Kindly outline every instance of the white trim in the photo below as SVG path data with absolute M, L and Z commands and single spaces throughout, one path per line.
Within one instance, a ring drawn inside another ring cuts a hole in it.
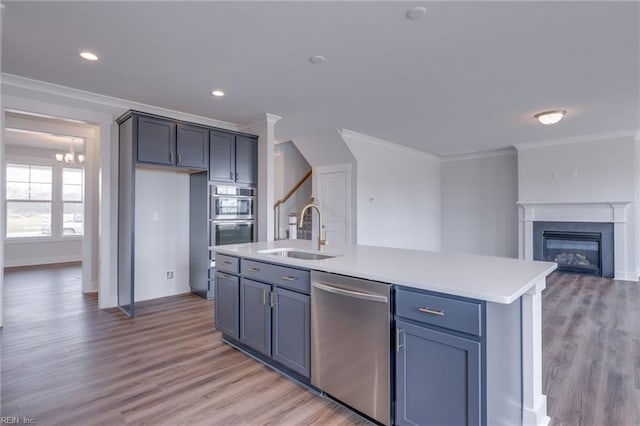
M 275 124 L 283 118 L 274 114 L 266 113 L 265 112 L 264 116 L 254 121 L 243 123 L 237 124 L 237 130 L 242 131 L 266 124 Z M 278 142 L 273 141 L 277 144 Z
M 82 255 L 66 255 L 64 256 L 52 256 L 37 258 L 15 259 L 11 261 L 5 261 L 5 267 L 12 267 L 33 266 L 59 263 L 80 262 L 82 261 Z
M 95 93 L 28 78 L 6 73 L 2 73 L 2 86 L 11 87 L 39 92 L 69 98 L 74 100 L 107 106 L 125 111 L 131 109 L 143 111 L 148 113 L 166 116 L 176 119 L 198 123 L 231 130 L 237 130 L 237 126 L 233 123 L 214 119 L 193 114 L 186 113 L 151 105 Z
M 344 139 L 345 137 L 355 139 L 366 142 L 405 152 L 414 155 L 419 155 L 438 161 L 442 161 L 441 157 L 422 151 L 402 145 L 391 142 L 347 129 L 337 129 L 340 136 Z
M 624 130 L 620 131 L 586 135 L 574 137 L 546 140 L 526 142 L 512 145 L 519 151 L 522 150 L 553 146 L 578 143 L 615 139 L 627 137 L 634 137 L 638 131 L 634 129 L 635 130 Z
M 439 154 L 443 162 L 456 161 L 470 160 L 496 157 L 517 155 L 517 150 L 512 147 L 502 149 L 487 151 L 474 152 L 455 154 Z

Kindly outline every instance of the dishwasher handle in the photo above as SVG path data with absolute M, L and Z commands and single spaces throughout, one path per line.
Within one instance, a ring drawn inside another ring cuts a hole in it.
M 345 296 L 348 297 L 375 302 L 384 303 L 388 303 L 388 298 L 385 296 L 366 293 L 359 292 L 340 288 L 329 285 L 324 283 L 316 282 L 312 282 L 311 285 L 314 288 L 327 292 Z

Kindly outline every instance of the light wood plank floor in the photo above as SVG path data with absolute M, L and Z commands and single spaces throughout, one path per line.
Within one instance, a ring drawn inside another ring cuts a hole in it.
M 170 297 L 140 304 L 137 318 L 129 320 L 117 310 L 97 310 L 97 295 L 81 295 L 80 290 L 80 270 L 76 265 L 53 268 L 6 272 L 5 277 L 5 323 L 0 335 L 2 350 L 0 401 L 2 416 L 24 416 L 35 419 L 38 425 L 153 424 L 171 425 L 188 424 L 218 425 L 317 424 L 345 425 L 368 424 L 363 419 L 329 400 L 320 398 L 222 342 L 213 325 L 213 303 L 192 295 Z
M 11 271 L 5 274 L 5 327 L 0 333 L 2 347 L 0 399 L 1 416 L 28 416 L 43 425 L 193 424 L 212 425 L 320 424 L 333 425 L 367 424 L 364 420 L 332 402 L 316 396 L 221 342 L 219 334 L 213 328 L 213 303 L 189 294 L 143 303 L 135 320 L 128 320 L 117 310 L 97 310 L 97 296 L 80 294 L 80 270 L 76 265 L 51 268 Z M 548 396 L 548 411 L 555 425 L 640 425 L 640 285 L 633 283 L 555 273 L 550 278 L 543 296 L 543 349 L 544 391 Z

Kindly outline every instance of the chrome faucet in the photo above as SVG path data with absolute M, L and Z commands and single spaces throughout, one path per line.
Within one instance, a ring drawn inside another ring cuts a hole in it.
M 321 208 L 315 203 L 308 203 L 302 210 L 300 214 L 299 228 L 301 229 L 304 224 L 304 215 L 307 209 L 311 208 L 315 208 L 318 213 L 318 227 L 317 248 L 320 252 L 327 243 L 326 239 L 322 239 L 322 229 L 324 228 L 323 224 Z

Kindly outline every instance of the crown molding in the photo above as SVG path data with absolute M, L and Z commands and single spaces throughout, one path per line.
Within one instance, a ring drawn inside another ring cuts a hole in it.
M 574 137 L 528 142 L 513 145 L 518 151 L 546 147 L 562 145 L 597 141 L 629 137 L 633 137 L 638 138 L 638 130 L 634 129 L 635 130 L 624 130 L 620 131 L 603 133 L 586 135 Z
M 440 155 L 443 162 L 459 161 L 479 159 L 506 156 L 511 156 L 517 154 L 517 150 L 513 147 L 510 147 L 497 150 L 483 151 L 466 153 L 454 154 L 444 154 Z
M 274 114 L 266 113 L 265 112 L 264 117 L 259 118 L 254 121 L 238 124 L 238 130 L 244 130 L 259 126 L 265 124 L 276 124 L 282 117 Z
M 377 145 L 396 150 L 405 152 L 409 154 L 422 156 L 434 160 L 439 161 L 443 160 L 440 157 L 423 151 L 401 145 L 371 136 L 346 129 L 337 129 L 340 136 L 344 139 L 345 137 Z
M 1 84 L 4 92 L 4 87 L 9 87 L 57 96 L 83 102 L 87 102 L 100 105 L 118 110 L 128 110 L 132 109 L 160 115 L 167 116 L 177 119 L 232 130 L 238 130 L 237 125 L 233 123 L 178 111 L 119 98 L 109 96 L 42 81 L 28 78 L 6 73 L 2 73 Z

